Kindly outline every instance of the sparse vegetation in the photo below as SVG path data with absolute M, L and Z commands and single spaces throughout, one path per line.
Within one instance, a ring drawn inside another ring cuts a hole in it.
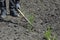
M 29 15 L 28 19 L 24 14 L 25 13 L 21 12 L 22 11 L 18 9 L 18 10 L 22 16 L 26 19 L 31 26 L 33 26 L 33 23 L 32 25 L 34 18 L 34 16 L 33 15 Z
M 32 25 L 31 27 L 30 23 L 27 27 L 29 31 L 33 31 L 33 27 L 34 17 L 33 15 L 29 15 L 28 18 L 28 19 Z
M 50 27 L 49 26 L 44 34 L 44 38 L 47 40 L 56 40 L 56 35 L 52 36 L 51 34 L 52 34 L 51 30 L 52 31 Z
M 28 21 L 29 25 L 28 24 L 26 28 L 30 31 L 32 31 L 34 19 L 34 16 L 33 15 L 29 15 L 28 18 L 24 15 L 24 13 L 19 10 L 18 10 L 24 18 Z
M 34 21 L 34 16 L 33 15 L 29 15 L 29 17 L 28 18 L 31 23 L 35 22 Z

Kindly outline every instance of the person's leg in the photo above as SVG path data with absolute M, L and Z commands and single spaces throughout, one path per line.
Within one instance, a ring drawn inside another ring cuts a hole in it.
M 15 4 L 15 0 L 11 0 L 9 1 L 10 3 L 10 15 L 15 16 L 19 16 L 17 10 L 16 12 Z
M 1 0 L 1 17 L 4 18 L 5 18 L 7 13 L 6 10 L 6 2 L 5 1 L 7 0 Z

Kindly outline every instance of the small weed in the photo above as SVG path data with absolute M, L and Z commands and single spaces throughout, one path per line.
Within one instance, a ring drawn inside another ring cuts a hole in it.
M 33 31 L 33 25 L 34 19 L 34 15 L 30 14 L 28 17 L 28 19 L 32 25 L 32 27 L 29 23 L 28 26 L 29 31 Z
M 20 13 L 28 22 L 29 24 L 25 27 L 30 31 L 32 31 L 33 28 L 34 16 L 35 15 L 29 14 L 26 13 L 25 15 L 23 11 L 22 13 L 22 11 L 18 9 L 18 10 Z M 28 15 L 28 16 L 27 17 L 27 15 Z
M 51 30 L 52 31 L 50 27 L 48 27 L 46 32 L 44 34 L 44 38 L 47 40 L 56 40 L 56 36 L 54 35 L 55 36 L 50 35 L 52 34 Z
M 51 36 L 51 31 L 49 27 L 48 29 L 45 33 L 44 35 L 47 40 L 50 40 Z
M 35 22 L 34 21 L 34 16 L 33 15 L 29 15 L 29 17 L 28 18 L 31 23 Z

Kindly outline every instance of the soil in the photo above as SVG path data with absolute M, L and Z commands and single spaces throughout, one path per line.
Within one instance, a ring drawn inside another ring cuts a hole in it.
M 20 0 L 21 10 L 24 14 L 28 14 L 25 16 L 28 17 L 28 15 L 33 14 L 35 18 L 34 21 L 33 25 L 34 25 L 33 29 L 35 30 L 33 31 L 29 31 L 29 29 L 25 27 L 29 27 L 26 25 L 29 25 L 27 21 L 26 21 L 21 14 L 20 17 L 13 17 L 9 15 L 8 14 L 7 18 L 3 19 L 0 19 L 0 40 L 46 40 L 42 38 L 45 36 L 44 35 L 44 33 L 47 29 L 48 25 L 49 26 L 53 29 L 50 30 L 52 30 L 52 34 L 57 35 L 56 39 L 57 37 L 57 40 L 59 40 L 60 38 L 60 0 Z

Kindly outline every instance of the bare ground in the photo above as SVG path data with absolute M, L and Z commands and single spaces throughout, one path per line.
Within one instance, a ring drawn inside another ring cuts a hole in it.
M 28 15 L 33 14 L 35 17 L 33 25 L 34 25 L 34 29 L 33 27 L 34 31 L 33 32 L 28 30 L 28 29 L 24 27 L 27 27 L 28 23 L 20 14 L 20 17 L 17 17 L 7 16 L 7 18 L 3 20 L 0 20 L 0 40 L 44 40 L 43 37 L 44 37 L 44 33 L 46 30 L 48 25 L 50 25 L 52 29 L 52 33 L 58 36 L 56 37 L 57 39 L 58 40 L 60 39 L 60 0 L 20 0 L 21 7 L 21 11 L 25 14 L 28 14 L 25 16 L 27 17 L 27 15 Z

